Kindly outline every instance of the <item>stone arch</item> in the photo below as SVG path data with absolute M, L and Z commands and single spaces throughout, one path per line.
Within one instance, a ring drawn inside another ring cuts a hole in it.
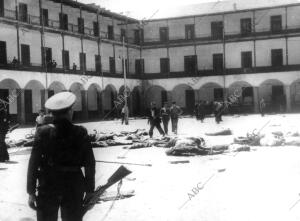
M 268 79 L 266 80 L 260 84 L 258 93 L 259 95 L 259 99 L 264 98 L 264 99 L 266 103 L 266 111 L 271 112 L 279 112 L 284 111 L 286 107 L 285 94 L 285 89 L 283 84 L 280 80 L 276 79 Z
M 290 86 L 290 91 L 291 103 L 291 107 L 293 111 L 300 111 L 300 79 L 296 79 L 298 80 L 293 81 Z
M 227 90 L 227 95 L 228 101 L 232 102 L 232 105 L 230 105 L 230 112 L 233 113 L 250 113 L 254 111 L 254 103 L 259 101 L 254 100 L 256 99 L 254 95 L 255 93 L 255 88 L 253 88 L 251 84 L 245 81 L 238 81 L 234 82 L 230 85 L 229 86 Z
M 198 91 L 198 102 L 201 101 L 206 101 L 210 102 L 215 101 L 219 101 L 224 99 L 224 91 L 222 86 L 216 83 L 212 82 L 205 83 L 207 84 L 202 85 Z
M 64 91 L 66 91 L 66 88 L 64 84 L 58 81 L 54 81 L 49 85 L 48 90 L 48 97 L 50 97 L 54 94 Z
M 21 112 L 20 114 L 21 111 L 19 107 L 21 106 L 20 101 L 21 101 L 20 98 L 20 87 L 18 83 L 15 80 L 11 79 L 5 79 L 1 81 L 0 82 L 0 99 L 6 102 L 5 106 L 8 107 L 9 112 L 12 120 L 15 121 L 17 121 L 18 115 L 20 116 Z
M 95 119 L 100 117 L 102 108 L 101 107 L 101 89 L 99 85 L 95 83 L 94 83 L 90 85 L 87 91 L 87 103 L 88 113 L 89 119 Z
M 27 123 L 31 123 L 35 121 L 35 117 L 37 116 L 40 109 L 44 108 L 45 100 L 45 89 L 42 83 L 36 80 L 31 80 L 26 84 L 24 94 L 25 104 L 24 102 L 25 110 L 25 122 Z
M 172 101 L 175 101 L 178 106 L 182 107 L 185 111 L 187 113 L 192 113 L 194 109 L 195 105 L 195 92 L 192 87 L 186 84 L 179 84 L 174 87 L 172 91 Z
M 78 120 L 84 118 L 85 116 L 83 115 L 87 113 L 84 113 L 84 109 L 86 102 L 84 94 L 85 93 L 84 88 L 82 84 L 77 82 L 74 82 L 70 87 L 69 91 L 75 94 L 76 96 L 76 101 L 74 105 L 73 106 L 74 114 L 73 118 L 75 119 L 73 120 Z
M 161 86 L 156 85 L 152 85 L 154 86 L 149 87 L 146 92 L 146 98 L 145 100 L 147 109 L 148 108 L 150 108 L 150 104 L 151 102 L 155 102 L 156 103 L 156 107 L 160 108 L 161 106 L 162 108 L 163 103 L 168 101 L 168 94 L 166 90 Z
M 142 94 L 142 90 L 141 86 L 138 86 L 134 87 L 131 93 L 132 105 L 132 114 L 135 116 L 141 116 L 143 111 L 143 107 Z

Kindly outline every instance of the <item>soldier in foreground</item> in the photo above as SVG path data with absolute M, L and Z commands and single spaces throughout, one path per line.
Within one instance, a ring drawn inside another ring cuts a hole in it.
M 56 221 L 58 217 L 58 210 L 61 209 L 61 213 L 62 221 L 82 221 L 83 211 L 82 207 L 85 193 L 85 198 L 89 198 L 94 190 L 95 186 L 95 159 L 86 129 L 80 126 L 73 125 L 71 121 L 73 113 L 72 107 L 76 100 L 76 96 L 69 92 L 63 92 L 55 95 L 48 99 L 45 106 L 53 115 L 53 123 L 44 125 L 37 128 L 34 143 L 29 162 L 27 178 L 27 191 L 29 195 L 29 206 L 37 211 L 37 221 Z M 84 168 L 84 176 L 81 168 Z

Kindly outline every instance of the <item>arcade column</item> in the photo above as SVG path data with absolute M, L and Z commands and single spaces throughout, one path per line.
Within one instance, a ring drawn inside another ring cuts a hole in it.
M 24 124 L 26 123 L 25 114 L 25 90 L 23 89 L 17 89 L 17 114 L 18 112 L 17 117 L 17 119 L 20 124 Z
M 254 113 L 259 113 L 259 88 L 257 87 L 253 87 L 253 95 L 254 109 Z
M 286 106 L 286 112 L 291 112 L 291 92 L 290 85 L 285 85 L 285 90 Z
M 100 119 L 100 117 L 104 116 L 103 106 L 102 101 L 102 93 L 98 91 L 97 94 L 97 107 L 99 119 Z
M 88 120 L 88 102 L 87 91 L 83 90 L 81 91 L 82 105 L 82 120 Z

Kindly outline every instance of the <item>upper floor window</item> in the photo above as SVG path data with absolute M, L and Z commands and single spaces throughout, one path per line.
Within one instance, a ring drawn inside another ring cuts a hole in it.
M 144 74 L 144 59 L 136 59 L 135 62 L 135 73 L 138 74 Z
M 42 63 L 44 67 L 47 66 L 47 68 L 51 68 L 52 62 L 52 49 L 47 47 L 42 47 Z
M 160 61 L 160 67 L 161 73 L 169 73 L 170 71 L 170 62 L 169 58 L 161 58 Z
M 128 59 L 125 59 L 125 68 L 127 75 L 129 72 L 129 70 Z M 122 73 L 124 73 L 124 59 L 122 59 Z
M 81 53 L 79 54 L 80 60 L 80 70 L 82 71 L 86 71 L 86 53 Z
M 169 40 L 169 36 L 168 29 L 167 27 L 161 27 L 159 28 L 160 40 L 161 42 L 165 42 Z
M 95 55 L 95 68 L 96 72 L 101 72 L 101 56 L 99 55 Z
M 217 21 L 219 22 L 212 22 L 211 25 L 211 35 L 213 39 L 223 39 L 223 22 L 221 21 Z
M 19 3 L 19 20 L 23 22 L 28 22 L 28 15 L 27 8 L 27 4 L 21 3 Z
M 41 24 L 45 26 L 49 26 L 48 11 L 48 9 L 43 9 L 41 10 L 42 14 L 41 19 Z
M 68 15 L 63 13 L 59 13 L 59 17 L 60 29 L 64 30 L 68 30 Z
M 251 51 L 247 51 L 245 52 L 241 52 L 241 64 L 242 68 L 251 68 L 252 66 L 252 53 Z
M 273 67 L 282 66 L 283 64 L 283 50 L 281 49 L 272 49 L 271 52 L 271 64 Z
M 6 46 L 6 42 L 2 41 L 0 41 L 0 65 L 4 65 L 7 64 L 7 53 Z
M 195 27 L 192 23 L 191 25 L 185 25 L 185 36 L 186 40 L 191 40 L 195 38 Z
M 123 37 L 125 42 L 126 40 L 126 30 L 122 28 L 121 31 L 120 40 L 123 41 Z
M 135 29 L 134 32 L 134 40 L 135 44 L 139 44 L 143 42 L 144 40 L 144 33 L 143 29 Z
M 78 18 L 78 31 L 79 33 L 84 34 L 84 19 L 82 18 Z
M 246 35 L 247 35 L 251 34 L 252 30 L 251 18 L 245 18 L 240 20 L 241 30 L 241 34 L 245 36 Z
M 216 73 L 217 72 L 223 71 L 223 54 L 221 53 L 217 53 L 219 54 L 213 54 L 213 69 Z
M 4 0 L 0 0 L 0 17 L 3 17 L 4 15 Z
M 116 68 L 115 67 L 115 58 L 113 57 L 109 57 L 109 61 L 110 73 L 115 73 Z
M 68 70 L 69 68 L 70 70 L 70 66 L 69 51 L 67 50 L 63 50 L 62 53 L 62 57 L 63 67 Z
M 93 22 L 93 24 L 94 36 L 98 37 L 99 35 L 99 23 L 97 22 Z
M 277 15 L 275 16 L 271 16 L 271 32 L 280 32 L 282 29 L 282 17 L 281 15 Z
M 197 69 L 197 57 L 196 55 L 192 55 L 190 56 L 184 56 L 184 69 L 187 74 L 192 74 L 196 73 Z
M 30 47 L 29 45 L 21 44 L 21 57 L 22 65 L 26 66 L 30 66 Z
M 113 40 L 114 38 L 114 30 L 113 26 L 109 25 L 108 28 L 108 39 Z

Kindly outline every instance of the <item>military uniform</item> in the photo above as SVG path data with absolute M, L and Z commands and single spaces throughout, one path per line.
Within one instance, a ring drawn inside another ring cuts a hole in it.
M 58 216 L 58 210 L 61 209 L 61 216 L 63 221 L 82 221 L 82 209 L 84 193 L 93 193 L 95 186 L 95 160 L 88 134 L 84 127 L 74 125 L 67 119 L 54 119 L 53 124 L 49 124 L 38 127 L 35 136 L 34 143 L 29 162 L 27 180 L 27 191 L 30 196 L 37 194 L 36 204 L 37 216 L 37 221 L 56 221 Z M 84 168 L 84 176 L 81 168 Z
M 10 120 L 9 114 L 8 114 L 6 109 L 5 108 L 1 108 L 3 109 L 0 109 L 0 162 L 8 161 L 9 159 L 9 155 L 7 149 L 7 144 L 5 143 L 5 139 L 6 135 L 9 130 L 9 126 Z

